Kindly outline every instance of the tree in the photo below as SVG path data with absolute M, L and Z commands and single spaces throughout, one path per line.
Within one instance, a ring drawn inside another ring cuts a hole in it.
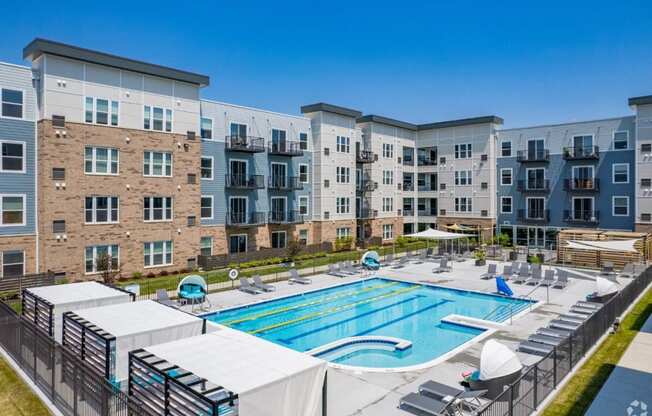
M 116 277 L 119 273 L 119 265 L 114 265 L 113 257 L 105 252 L 101 252 L 103 253 L 98 254 L 95 260 L 96 266 L 97 271 L 101 274 L 103 282 L 107 284 L 112 284 L 116 281 Z
M 303 248 L 300 242 L 295 239 L 293 239 L 288 242 L 286 249 L 286 255 L 289 261 L 293 262 L 296 257 L 300 254 Z

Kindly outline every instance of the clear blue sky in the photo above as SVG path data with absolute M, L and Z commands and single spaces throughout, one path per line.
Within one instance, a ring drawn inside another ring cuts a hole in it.
M 530 6 L 527 1 L 340 1 L 220 1 L 204 2 L 189 0 L 173 2 L 110 1 L 42 2 L 4 0 L 0 2 L 2 21 L 0 61 L 22 63 L 21 50 L 33 37 L 42 37 L 209 75 L 212 83 L 202 94 L 206 98 L 297 114 L 301 104 L 323 101 L 416 123 L 492 114 L 504 117 L 506 127 L 597 118 L 631 114 L 625 100 L 631 96 L 652 94 L 652 4 L 648 1 L 545 1 Z

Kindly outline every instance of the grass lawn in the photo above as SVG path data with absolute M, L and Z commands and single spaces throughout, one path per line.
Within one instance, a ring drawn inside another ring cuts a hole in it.
M 594 399 L 631 342 L 645 322 L 652 313 L 652 289 L 650 289 L 623 320 L 617 333 L 610 335 L 576 373 L 572 377 L 572 378 L 544 411 L 543 416 L 581 416 L 585 414 Z
M 4 416 L 41 416 L 52 415 L 47 408 L 33 392 L 13 370 L 9 364 L 2 358 L 0 358 L 0 413 Z

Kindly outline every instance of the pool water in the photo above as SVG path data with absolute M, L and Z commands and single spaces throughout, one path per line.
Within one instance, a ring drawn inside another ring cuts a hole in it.
M 374 278 L 353 283 L 205 315 L 208 320 L 260 337 L 280 345 L 302 352 L 348 337 L 372 335 L 394 337 L 412 342 L 412 346 L 404 351 L 395 351 L 391 348 L 380 348 L 370 344 L 349 345 L 337 350 L 324 353 L 320 357 L 336 363 L 357 366 L 383 368 L 411 366 L 430 361 L 446 353 L 481 334 L 483 329 L 442 321 L 447 315 L 454 314 L 500 322 L 529 307 L 531 301 L 426 285 L 409 283 L 380 278 Z

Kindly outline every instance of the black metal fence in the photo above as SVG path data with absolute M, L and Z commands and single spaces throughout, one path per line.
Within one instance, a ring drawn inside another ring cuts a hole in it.
M 568 338 L 535 365 L 531 367 L 513 384 L 492 402 L 479 412 L 478 416 L 527 416 L 534 412 L 539 406 L 543 402 L 606 331 L 610 330 L 617 317 L 621 315 L 652 282 L 652 266 L 635 279 L 586 321 Z

